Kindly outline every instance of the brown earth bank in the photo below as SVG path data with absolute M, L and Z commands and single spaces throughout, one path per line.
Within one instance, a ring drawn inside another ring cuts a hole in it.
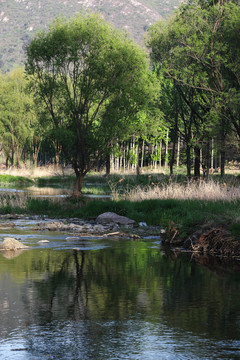
M 240 258 L 240 241 L 230 234 L 227 226 L 215 226 L 208 224 L 206 224 L 196 231 L 194 232 L 185 239 L 181 239 L 179 236 L 179 231 L 177 227 L 171 222 L 170 222 L 167 230 L 163 237 L 162 244 L 171 248 L 177 248 L 178 250 L 189 251 L 196 253 L 203 256 L 206 255 L 215 255 L 225 257 Z

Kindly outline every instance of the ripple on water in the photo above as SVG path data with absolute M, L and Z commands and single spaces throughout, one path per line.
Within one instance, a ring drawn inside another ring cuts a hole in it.
M 140 320 L 135 318 L 134 320 L 118 321 L 100 321 L 84 320 L 72 322 L 59 322 L 55 321 L 43 326 L 31 326 L 26 329 L 20 329 L 8 339 L 0 343 L 0 358 L 5 360 L 9 359 L 14 360 L 40 359 L 73 360 L 79 359 L 90 360 L 96 359 L 101 360 L 111 359 L 148 360 L 162 359 L 179 360 L 237 359 L 239 354 L 239 341 L 219 341 L 212 339 L 202 338 L 195 336 L 191 333 L 183 333 L 175 329 L 169 329 L 166 325 Z

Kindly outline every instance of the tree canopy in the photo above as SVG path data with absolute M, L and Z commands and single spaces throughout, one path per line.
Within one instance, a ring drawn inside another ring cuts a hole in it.
M 6 157 L 6 164 L 10 163 L 13 167 L 15 161 L 18 168 L 19 167 L 21 155 L 27 142 L 31 141 L 34 135 L 34 128 L 36 120 L 35 114 L 32 110 L 33 100 L 30 94 L 28 94 L 26 90 L 27 84 L 24 74 L 24 70 L 22 68 L 18 68 L 5 75 L 0 74 L 0 138 L 2 149 Z
M 240 116 L 238 103 L 240 86 L 239 49 L 239 39 L 240 9 L 239 4 L 230 1 L 220 1 L 216 2 L 198 0 L 189 2 L 181 7 L 173 18 L 166 22 L 160 22 L 152 26 L 149 31 L 148 45 L 151 50 L 151 57 L 161 76 L 171 82 L 181 99 L 178 126 L 178 130 L 181 134 L 181 126 L 188 128 L 188 132 L 184 131 L 184 141 L 191 147 L 197 145 L 197 140 L 203 140 L 209 145 L 209 139 L 214 136 L 218 138 L 221 155 L 222 175 L 224 174 L 225 152 L 226 147 L 225 142 L 227 135 L 233 131 L 240 139 Z
M 96 164 L 96 160 L 105 153 L 114 142 L 124 138 L 132 127 L 136 114 L 141 110 L 154 98 L 155 88 L 153 77 L 149 70 L 146 54 L 131 40 L 125 34 L 115 30 L 99 16 L 94 14 L 86 15 L 79 14 L 70 21 L 61 18 L 55 20 L 47 32 L 41 32 L 33 39 L 27 49 L 26 71 L 32 78 L 32 88 L 36 97 L 47 112 L 48 130 L 53 133 L 55 137 L 62 147 L 63 154 L 72 166 L 77 177 L 76 191 L 81 193 L 81 181 L 88 171 Z

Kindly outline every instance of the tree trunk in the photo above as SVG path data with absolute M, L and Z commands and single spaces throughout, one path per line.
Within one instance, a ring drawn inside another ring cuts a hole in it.
M 169 135 L 169 130 L 167 130 L 166 142 L 165 146 L 166 144 L 165 149 L 165 169 L 167 169 L 168 165 L 168 151 Z
M 213 173 L 214 163 L 214 140 L 212 137 L 212 143 L 211 141 L 212 146 L 211 151 L 211 169 Z
M 126 168 L 126 146 L 124 141 L 123 146 L 123 172 L 125 172 Z
M 186 159 L 187 171 L 187 176 L 190 181 L 191 177 L 191 148 L 187 143 L 186 148 L 186 155 L 187 161 Z
M 58 151 L 55 155 L 55 166 L 57 170 L 59 168 L 60 160 L 60 154 Z
M 209 140 L 207 140 L 206 151 L 206 176 L 207 180 L 209 178 L 210 162 L 210 144 Z
M 225 148 L 221 149 L 220 153 L 221 161 L 220 170 L 221 168 L 221 177 L 224 177 L 225 173 L 225 149 L 223 149 Z
M 180 159 L 180 137 L 178 137 L 177 152 L 176 166 L 179 167 Z
M 15 165 L 14 164 L 14 150 L 12 149 L 10 161 L 11 161 L 11 166 Z
M 83 174 L 82 174 L 77 170 L 75 170 L 76 177 L 75 188 L 74 193 L 73 191 L 73 196 L 76 197 L 82 197 L 82 188 L 83 178 Z
M 162 164 L 162 140 L 160 140 L 160 145 L 159 160 L 159 167 L 161 170 Z
M 141 174 L 139 163 L 139 144 L 137 144 L 136 151 L 136 172 L 137 176 L 140 176 Z
M 173 144 L 172 155 L 170 161 L 170 176 L 173 175 L 173 168 L 175 160 L 175 153 L 177 138 L 177 131 L 176 127 L 174 133 Z
M 107 154 L 106 157 L 106 174 L 104 175 L 109 176 L 110 175 L 111 167 L 110 154 Z
M 197 179 L 201 178 L 200 177 L 200 148 L 197 146 L 196 145 L 194 149 L 195 151 L 194 171 L 194 177 Z
M 145 140 L 143 140 L 142 145 L 142 149 L 141 164 L 141 168 L 143 168 L 144 163 L 144 159 L 145 147 L 144 149 L 145 145 Z

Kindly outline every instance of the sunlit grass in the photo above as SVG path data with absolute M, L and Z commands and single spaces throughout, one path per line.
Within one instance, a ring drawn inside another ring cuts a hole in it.
M 95 173 L 91 172 L 85 177 L 83 185 L 83 194 L 103 195 L 113 193 L 115 201 L 90 200 L 85 197 L 78 199 L 73 198 L 47 199 L 34 198 L 26 193 L 0 193 L 0 213 L 15 213 L 45 215 L 53 217 L 74 217 L 86 219 L 93 219 L 105 211 L 113 211 L 120 215 L 128 216 L 138 222 L 145 222 L 149 225 L 158 225 L 165 228 L 171 220 L 178 227 L 183 237 L 190 233 L 203 224 L 210 222 L 217 225 L 222 224 L 228 227 L 235 236 L 240 237 L 240 176 L 228 174 L 223 180 L 217 175 L 212 175 L 210 180 L 188 181 L 185 175 L 181 174 L 170 177 L 162 173 L 151 173 L 138 176 L 134 174 L 114 174 L 106 178 L 103 173 Z M 33 179 L 34 183 L 54 195 L 56 193 L 49 188 L 56 187 L 56 191 L 60 192 L 64 189 L 65 193 L 70 195 L 75 183 L 75 178 L 73 174 L 56 174 Z M 2 178 L 12 184 L 20 184 L 25 178 L 10 176 L 6 173 Z
M 234 201 L 240 198 L 240 187 L 236 185 L 230 185 L 226 183 L 219 183 L 215 181 L 211 180 L 209 181 L 203 181 L 187 183 L 172 183 L 166 184 L 164 183 L 157 185 L 142 187 L 143 186 L 138 186 L 129 190 L 125 194 L 125 199 L 133 201 L 137 201 L 153 199 L 164 199 L 193 200 L 220 201 Z
M 35 182 L 31 179 L 26 177 L 20 176 L 15 176 L 7 174 L 0 174 L 0 185 L 4 184 L 14 184 L 19 186 L 26 185 L 30 185 Z

